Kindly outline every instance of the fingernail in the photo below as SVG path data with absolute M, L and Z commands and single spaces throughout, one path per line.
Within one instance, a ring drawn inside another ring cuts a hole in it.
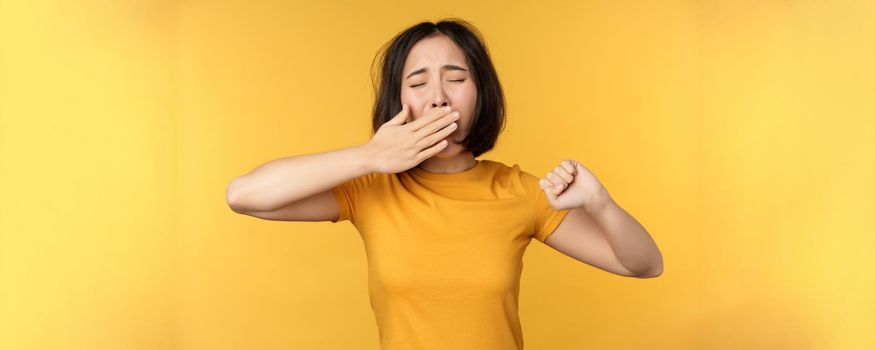
M 447 112 L 451 111 L 451 107 L 447 106 L 448 107 L 444 107 L 443 110 Z

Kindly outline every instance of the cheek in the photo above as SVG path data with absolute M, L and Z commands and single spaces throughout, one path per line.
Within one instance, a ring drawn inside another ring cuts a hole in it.
M 461 126 L 462 132 L 467 133 L 470 129 L 472 127 L 473 117 L 473 112 L 472 114 L 465 118 L 463 118 L 463 121 Z
M 457 108 L 467 115 L 473 115 L 476 106 L 477 94 L 476 90 L 473 84 L 471 84 L 463 88 L 456 91 L 452 94 L 451 98 Z
M 414 120 L 420 118 L 422 114 L 425 107 L 425 101 L 417 96 L 413 94 L 408 92 L 402 91 L 401 102 L 407 104 L 408 108 L 409 108 Z
M 460 120 L 459 126 L 463 128 L 460 129 L 468 129 L 473 121 L 474 115 L 476 112 L 475 108 L 476 104 L 476 101 L 471 101 L 469 102 L 465 102 L 463 105 L 459 104 L 456 105 L 456 108 L 461 111 L 462 116 Z

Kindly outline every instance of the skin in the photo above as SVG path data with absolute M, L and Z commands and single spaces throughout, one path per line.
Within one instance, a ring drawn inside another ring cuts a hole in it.
M 663 259 L 658 247 L 646 229 L 614 200 L 603 185 L 591 171 L 575 160 L 564 160 L 540 180 L 539 185 L 550 204 L 555 210 L 570 209 L 569 213 L 544 242 L 548 246 L 570 257 L 609 272 L 623 276 L 642 278 L 651 278 L 661 276 L 663 269 Z
M 470 129 L 476 103 L 477 90 L 463 51 L 448 37 L 438 34 L 419 41 L 412 49 L 405 62 L 401 95 L 403 110 L 382 126 L 369 143 L 325 152 L 287 157 L 266 163 L 232 180 L 227 189 L 227 200 L 233 211 L 262 219 L 288 221 L 324 221 L 336 219 L 340 209 L 330 189 L 348 180 L 375 172 L 400 172 L 415 165 L 426 171 L 437 173 L 452 173 L 469 169 L 476 165 L 476 158 L 459 143 Z M 537 184 L 555 210 L 570 209 L 569 213 L 543 243 L 576 260 L 618 275 L 642 278 L 658 277 L 662 272 L 662 256 L 654 241 L 644 227 L 613 200 L 603 185 L 591 171 L 575 160 L 563 160 Z M 445 147 L 437 142 L 443 139 L 449 141 Z M 447 69 L 448 64 L 460 69 Z
M 569 214 L 545 241 L 546 245 L 574 259 L 622 276 L 645 278 L 658 277 L 662 272 L 662 257 L 656 244 L 642 225 L 611 198 L 602 184 L 590 171 L 574 160 L 565 160 L 541 179 L 539 185 L 554 209 L 570 209 Z M 459 128 L 446 138 L 449 142 L 447 147 L 418 165 L 423 170 L 439 173 L 450 173 L 469 169 L 476 164 L 475 158 L 458 143 L 469 129 L 476 104 L 477 90 L 462 50 L 447 36 L 438 33 L 415 44 L 408 56 L 403 70 L 402 103 L 411 107 L 412 120 L 420 119 L 423 115 L 447 105 L 460 113 Z M 463 69 L 447 69 L 444 65 L 455 65 Z M 424 68 L 423 72 L 407 77 L 412 73 L 419 71 Z
M 437 34 L 420 40 L 413 46 L 405 62 L 403 70 L 401 96 L 402 103 L 407 105 L 411 112 L 408 122 L 419 119 L 431 112 L 445 106 L 450 106 L 453 111 L 459 112 L 458 128 L 445 139 L 449 141 L 448 145 L 442 150 L 417 166 L 423 170 L 436 173 L 448 173 L 457 172 L 472 168 L 476 163 L 475 157 L 458 142 L 462 140 L 470 128 L 475 110 L 477 95 L 477 89 L 464 53 L 447 35 Z M 445 68 L 446 64 L 456 66 L 465 70 Z M 426 69 L 418 73 L 422 69 Z

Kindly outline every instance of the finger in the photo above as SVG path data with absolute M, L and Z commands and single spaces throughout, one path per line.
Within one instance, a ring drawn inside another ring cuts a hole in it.
M 421 128 L 415 132 L 415 138 L 422 139 L 427 137 L 443 129 L 449 125 L 451 125 L 459 119 L 459 112 L 455 111 L 436 120 Z
M 388 121 L 387 120 L 386 124 L 395 125 L 400 125 L 404 124 L 407 120 L 409 115 L 410 115 L 409 110 L 409 108 L 406 103 L 402 103 L 402 107 L 401 111 Z
M 576 161 L 570 160 L 563 160 L 560 164 L 568 173 L 572 175 L 576 175 L 576 167 L 575 165 Z
M 444 139 L 454 132 L 458 127 L 458 123 L 452 121 L 450 124 L 434 133 L 420 140 L 417 144 L 420 148 L 427 147 L 431 145 Z M 424 128 L 419 130 L 422 131 L 428 128 Z M 419 133 L 419 131 L 416 132 Z
M 556 187 L 557 184 L 553 182 L 546 178 L 542 178 L 540 183 L 539 184 L 544 191 L 553 195 L 557 195 L 559 194 L 561 190 Z
M 445 148 L 448 144 L 448 140 L 443 140 L 433 145 L 418 153 L 416 157 L 417 162 L 420 162 L 424 160 L 429 158 L 435 154 L 436 154 Z
M 561 181 L 556 181 L 552 179 L 551 178 L 550 173 L 548 173 L 542 178 L 545 182 L 545 185 L 552 188 L 553 187 L 555 187 L 561 183 Z
M 544 178 L 541 178 L 539 181 L 539 187 L 544 190 L 548 190 L 555 187 L 555 184 Z
M 557 197 L 555 189 L 551 187 L 551 183 L 547 180 L 545 179 L 541 179 L 539 183 L 539 185 L 544 193 L 545 193 L 549 201 L 551 202 L 555 201 L 556 195 Z
M 450 106 L 445 107 L 433 110 L 429 113 L 425 114 L 420 118 L 409 123 L 411 130 L 415 131 L 446 115 L 451 113 L 452 109 Z
M 423 117 L 418 120 L 411 127 L 412 130 L 419 133 L 416 137 L 422 138 L 433 133 L 447 125 L 457 118 L 452 116 L 458 115 L 458 112 L 454 112 L 451 107 L 443 107 L 443 108 L 427 111 L 423 111 Z
M 548 173 L 547 178 L 550 182 L 554 184 L 556 189 L 562 190 L 566 187 L 567 183 L 557 175 L 555 173 L 551 172 L 552 173 Z
M 553 172 L 561 178 L 567 183 L 571 183 L 573 181 L 574 177 L 574 176 L 569 173 L 565 168 L 561 166 L 557 166 L 554 170 Z

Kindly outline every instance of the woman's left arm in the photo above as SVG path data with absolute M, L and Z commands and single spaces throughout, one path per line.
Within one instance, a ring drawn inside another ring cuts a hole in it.
M 662 256 L 656 244 L 648 232 L 638 221 L 615 202 L 600 181 L 586 168 L 575 160 L 564 160 L 555 169 L 542 178 L 539 184 L 550 204 L 555 210 L 570 209 L 570 213 L 547 239 L 544 243 L 576 259 L 617 274 L 642 278 L 650 278 L 660 276 L 663 270 Z

